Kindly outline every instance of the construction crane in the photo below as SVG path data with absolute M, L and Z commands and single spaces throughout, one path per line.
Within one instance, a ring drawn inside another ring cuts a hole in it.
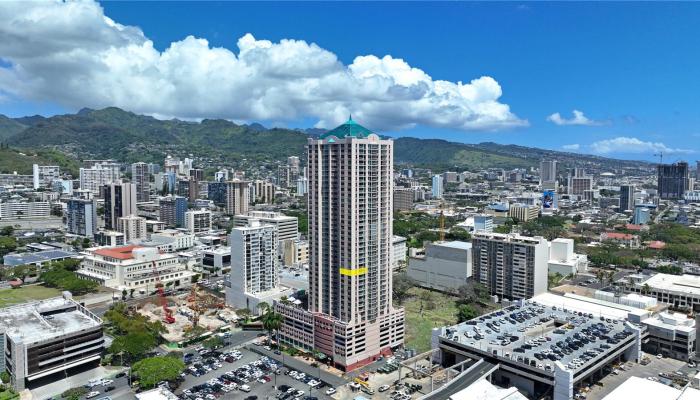
M 175 319 L 173 316 L 172 310 L 168 307 L 164 287 L 160 279 L 159 273 L 155 261 L 153 261 L 152 264 L 155 277 L 156 281 L 156 286 L 158 293 L 159 301 L 164 313 L 164 321 L 169 324 L 175 323 Z
M 659 163 L 660 165 L 663 164 L 663 154 L 664 153 L 661 152 L 653 154 L 654 157 L 659 157 Z

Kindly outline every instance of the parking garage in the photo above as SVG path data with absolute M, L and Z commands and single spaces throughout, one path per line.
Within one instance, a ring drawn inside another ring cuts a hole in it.
M 532 299 L 518 302 L 502 309 L 454 326 L 438 329 L 433 332 L 433 345 L 441 350 L 436 353 L 436 358 L 445 368 L 468 359 L 482 359 L 500 366 L 492 377 L 494 383 L 504 387 L 514 386 L 533 399 L 549 394 L 555 400 L 571 399 L 579 386 L 601 379 L 604 367 L 623 360 L 639 361 L 641 350 L 641 333 L 640 328 L 622 318 L 539 303 Z

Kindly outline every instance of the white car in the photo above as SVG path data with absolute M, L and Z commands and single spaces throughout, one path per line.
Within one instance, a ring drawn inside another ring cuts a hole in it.
M 331 395 L 336 393 L 336 389 L 331 387 L 331 388 L 328 389 L 325 393 L 330 396 Z
M 245 385 L 240 386 L 240 388 L 239 389 L 244 392 L 246 392 L 246 393 L 251 391 L 251 388 L 247 385 L 243 384 Z
M 102 381 L 102 385 L 106 386 L 109 385 L 113 384 L 114 382 L 113 380 L 109 379 L 108 380 L 104 380 Z
M 93 392 L 89 392 L 85 397 L 86 399 L 90 399 L 95 397 L 101 394 L 100 393 L 99 391 L 91 391 Z

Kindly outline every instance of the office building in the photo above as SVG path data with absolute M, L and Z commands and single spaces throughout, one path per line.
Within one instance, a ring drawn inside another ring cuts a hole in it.
M 162 252 L 173 253 L 193 247 L 195 243 L 195 235 L 178 229 L 165 229 L 151 234 L 150 240 L 147 244 L 155 246 Z
M 104 186 L 103 192 L 104 194 L 104 207 L 105 229 L 118 230 L 118 226 L 117 222 L 119 218 L 137 214 L 136 199 L 136 185 L 132 183 L 114 183 Z
M 285 343 L 322 353 L 338 368 L 348 371 L 366 365 L 404 342 L 404 314 L 402 309 L 394 308 L 392 301 L 392 241 L 393 141 L 383 139 L 350 119 L 344 124 L 308 142 L 307 153 L 309 188 L 308 198 L 309 222 L 309 272 L 308 311 L 295 306 L 276 303 L 277 310 L 285 316 L 285 322 L 280 331 L 280 339 Z
M 447 171 L 443 173 L 443 182 L 446 183 L 457 183 L 458 181 L 458 176 L 457 172 L 449 171 Z
M 478 214 L 474 216 L 474 232 L 486 232 L 488 233 L 493 232 L 493 216 L 485 214 Z
M 121 176 L 119 164 L 113 163 L 97 163 L 88 168 L 80 168 L 79 173 L 80 185 L 80 189 L 84 190 L 88 190 L 97 196 L 105 185 L 120 182 Z
M 149 164 L 142 162 L 132 163 L 131 166 L 132 181 L 136 186 L 136 192 L 137 202 L 150 202 L 150 181 Z
M 69 292 L 64 292 L 63 296 L 39 301 L 33 301 L 0 309 L 0 338 L 3 350 L 0 356 L 1 360 L 0 370 L 5 371 L 9 374 L 11 387 L 18 392 L 62 380 L 79 372 L 83 372 L 90 367 L 98 368 L 105 343 L 102 328 L 102 320 L 77 302 L 73 301 Z
M 635 200 L 634 196 L 635 190 L 635 185 L 620 185 L 620 206 L 619 210 L 622 212 L 627 211 L 634 211 L 635 207 Z
M 665 357 L 669 357 L 679 360 L 688 361 L 694 358 L 696 354 L 696 348 L 697 332 L 695 319 L 683 313 L 663 312 L 657 316 L 643 320 L 642 323 L 647 328 L 648 336 L 643 348 L 647 353 L 654 354 L 660 354 Z
M 392 239 L 393 256 L 392 265 L 392 271 L 397 271 L 407 266 L 407 240 L 405 237 L 394 235 Z
M 59 166 L 41 166 L 37 164 L 33 164 L 33 188 L 35 189 L 51 187 L 53 181 L 61 178 L 60 170 Z
M 651 212 L 650 208 L 646 207 L 643 205 L 636 205 L 634 209 L 633 224 L 640 225 L 646 224 L 650 221 L 651 217 Z
M 659 302 L 672 305 L 677 309 L 686 309 L 691 310 L 695 307 L 700 307 L 700 276 L 687 274 L 681 275 L 674 275 L 658 273 L 652 276 L 639 276 L 640 279 L 634 279 L 631 283 L 627 281 L 627 289 L 633 292 L 643 294 L 647 296 L 655 297 Z
M 432 197 L 435 199 L 441 199 L 443 195 L 443 189 L 444 191 L 443 182 L 443 177 L 440 175 L 434 175 L 432 178 L 432 184 L 431 189 Z
M 173 227 L 184 227 L 185 221 L 185 214 L 187 210 L 187 199 L 180 196 L 167 196 L 159 199 L 159 220 L 168 226 Z
M 233 215 L 244 214 L 248 212 L 250 200 L 249 187 L 250 182 L 248 181 L 235 180 L 233 181 L 226 182 L 226 213 Z
M 394 188 L 393 205 L 393 211 L 409 211 L 413 209 L 414 190 L 411 188 Z
M 683 199 L 684 193 L 688 190 L 692 189 L 690 186 L 688 162 L 679 162 L 672 164 L 662 164 L 657 166 L 657 186 L 659 198 L 664 199 Z
M 552 189 L 556 188 L 557 180 L 557 160 L 542 160 L 540 163 L 540 176 L 539 183 L 542 188 Z
M 34 218 L 46 218 L 50 216 L 51 206 L 49 201 L 41 201 L 29 202 L 12 200 L 0 203 L 0 219 L 11 219 Z
M 207 182 L 207 198 L 212 201 L 218 206 L 225 206 L 227 201 L 227 190 L 228 184 L 225 182 L 218 181 L 214 182 Z
M 212 224 L 211 212 L 207 210 L 201 209 L 199 210 L 192 210 L 185 212 L 185 228 L 191 233 L 210 232 Z
M 419 286 L 444 292 L 453 293 L 460 287 L 467 283 L 468 278 L 472 276 L 472 243 L 453 241 L 428 244 L 425 249 L 425 255 L 410 258 L 408 264 L 407 275 L 415 281 Z
M 203 267 L 213 273 L 217 273 L 222 270 L 230 268 L 231 264 L 231 250 L 230 246 L 223 246 L 209 249 L 203 251 L 202 263 Z
M 97 215 L 97 206 L 94 199 L 89 200 L 79 199 L 71 199 L 67 201 L 66 214 L 67 232 L 71 234 L 92 238 L 97 231 L 98 224 Z
M 237 227 L 232 230 L 230 235 L 231 251 L 231 269 L 230 288 L 226 291 L 227 304 L 237 309 L 247 308 L 255 313 L 259 312 L 257 305 L 260 301 L 264 301 L 276 292 L 279 281 L 278 271 L 277 238 L 277 229 L 271 225 L 264 225 L 259 221 L 252 219 L 247 227 Z
M 566 238 L 557 238 L 550 242 L 550 246 L 548 266 L 548 273 L 553 274 L 559 273 L 562 276 L 575 275 L 582 272 L 586 272 L 588 267 L 588 260 L 586 254 L 578 254 L 574 252 L 574 240 Z
M 581 168 L 574 168 L 572 172 L 571 170 L 568 177 L 568 194 L 574 196 L 578 196 L 583 197 L 587 191 L 593 189 L 593 178 L 585 173 L 585 170 Z
M 526 299 L 547 291 L 549 248 L 549 242 L 541 237 L 528 237 L 511 234 L 506 234 L 475 232 L 472 237 L 472 257 L 473 261 L 472 272 L 475 281 L 484 285 L 491 295 L 496 295 L 500 298 L 517 299 Z
M 508 214 L 510 218 L 516 219 L 521 222 L 525 222 L 533 220 L 539 217 L 540 208 L 535 205 L 528 205 L 518 203 L 509 205 L 509 210 Z
M 114 231 L 100 231 L 95 234 L 94 239 L 95 243 L 100 246 L 105 246 L 112 247 L 121 246 L 125 244 L 124 234 L 120 232 Z
M 129 242 L 147 238 L 147 227 L 145 218 L 134 215 L 129 215 L 129 216 L 117 218 L 117 231 L 118 231 L 124 234 L 124 241 Z
M 116 290 L 131 289 L 142 290 L 148 294 L 156 289 L 156 284 L 160 281 L 163 285 L 174 286 L 174 289 L 190 286 L 193 272 L 188 270 L 185 265 L 180 263 L 177 254 L 165 253 L 161 252 L 155 247 L 146 247 L 135 245 L 129 245 L 121 247 L 105 248 L 93 248 L 84 250 L 84 257 L 76 273 L 80 278 L 96 282 L 102 285 Z

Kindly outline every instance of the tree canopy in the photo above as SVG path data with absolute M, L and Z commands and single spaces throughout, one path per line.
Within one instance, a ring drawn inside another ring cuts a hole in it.
M 152 388 L 161 381 L 171 381 L 176 380 L 185 368 L 185 364 L 180 358 L 168 356 L 157 356 L 144 359 L 133 364 L 132 370 L 134 375 L 138 378 L 140 387 L 145 388 Z

